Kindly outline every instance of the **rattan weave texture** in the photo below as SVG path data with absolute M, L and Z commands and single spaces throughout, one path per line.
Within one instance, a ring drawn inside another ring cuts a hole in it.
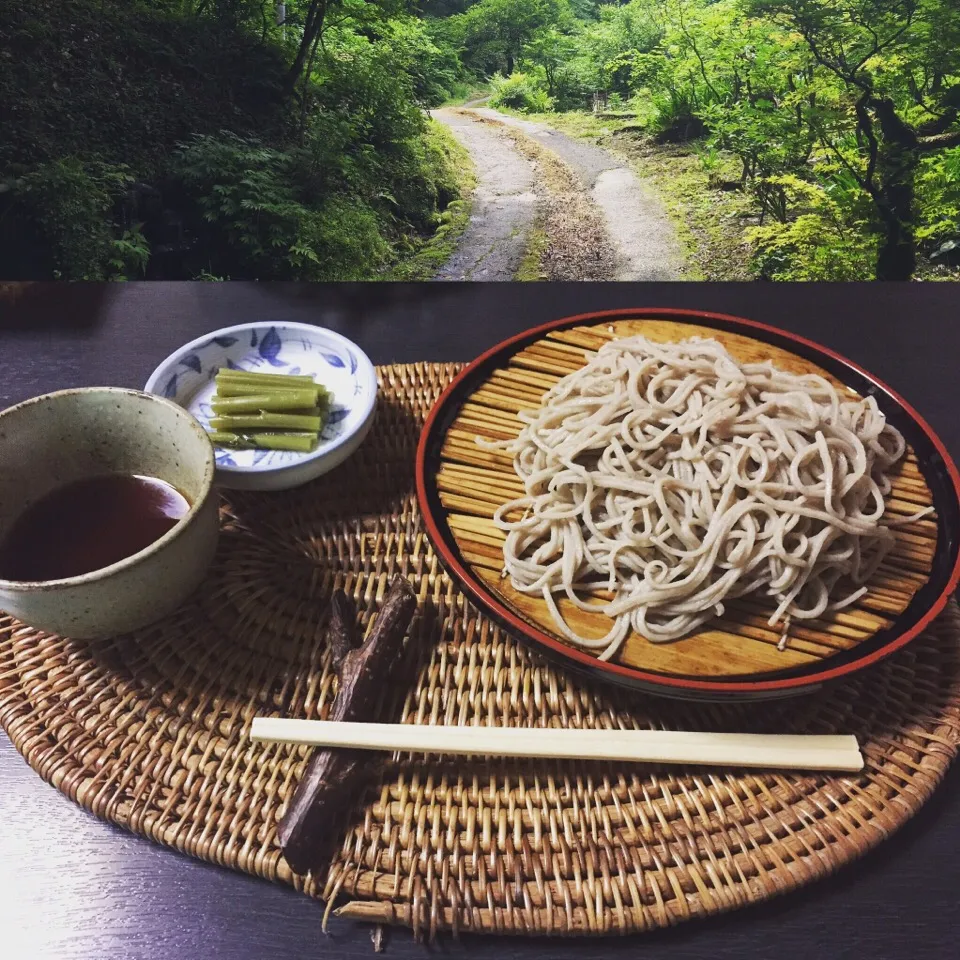
M 423 933 L 455 928 L 497 933 L 592 934 L 646 930 L 746 905 L 813 881 L 861 855 L 910 818 L 934 790 L 960 746 L 960 615 L 954 602 L 927 633 L 875 668 L 815 696 L 744 706 L 692 705 L 595 687 L 544 662 L 477 612 L 444 574 L 422 531 L 412 490 L 414 451 L 422 418 L 456 370 L 452 365 L 420 364 L 380 368 L 383 391 L 376 427 L 358 454 L 330 476 L 284 494 L 232 494 L 223 509 L 224 533 L 216 565 L 202 591 L 180 612 L 148 630 L 107 642 L 82 642 L 46 635 L 0 615 L 0 723 L 38 774 L 96 815 L 192 855 L 293 886 L 338 905 L 347 916 L 408 925 Z M 789 732 L 855 732 L 863 744 L 868 764 L 860 777 L 667 769 L 609 764 L 454 758 L 398 758 L 341 823 L 331 824 L 337 851 L 326 876 L 293 876 L 275 844 L 275 825 L 306 761 L 306 749 L 251 743 L 244 733 L 254 714 L 324 717 L 335 689 L 323 643 L 325 600 L 336 585 L 355 595 L 364 623 L 372 616 L 394 571 L 412 578 L 421 607 L 409 634 L 424 649 L 421 676 L 402 708 L 405 722 L 515 725 L 618 726 Z

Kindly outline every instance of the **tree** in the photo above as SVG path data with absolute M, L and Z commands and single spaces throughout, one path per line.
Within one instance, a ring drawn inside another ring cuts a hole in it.
M 538 65 L 543 68 L 547 86 L 547 95 L 552 98 L 556 96 L 558 89 L 558 72 L 573 56 L 576 50 L 576 43 L 574 37 L 562 32 L 555 27 L 549 26 L 538 31 L 523 47 L 523 61 Z
M 464 63 L 487 74 L 500 70 L 510 75 L 522 59 L 524 46 L 529 43 L 540 30 L 560 24 L 570 16 L 565 0 L 481 0 L 456 18 L 465 51 Z
M 586 25 L 577 41 L 594 67 L 590 72 L 593 85 L 599 89 L 616 91 L 629 96 L 634 73 L 633 67 L 638 58 L 646 55 L 658 48 L 665 36 L 664 16 L 659 0 L 634 0 L 621 6 L 611 4 L 598 7 L 598 21 Z
M 288 94 L 292 93 L 304 72 L 309 73 L 308 65 L 316 55 L 316 51 L 321 38 L 329 6 L 337 0 L 307 0 L 302 4 L 288 4 L 287 23 L 299 23 L 301 29 L 300 38 L 294 57 L 287 74 L 285 88 Z
M 910 280 L 916 268 L 916 240 L 915 179 L 922 155 L 960 144 L 960 9 L 954 0 L 751 0 L 754 12 L 775 15 L 801 35 L 817 65 L 841 81 L 852 101 L 860 156 L 857 164 L 834 147 L 834 152 L 872 200 L 883 231 L 877 262 L 877 279 Z

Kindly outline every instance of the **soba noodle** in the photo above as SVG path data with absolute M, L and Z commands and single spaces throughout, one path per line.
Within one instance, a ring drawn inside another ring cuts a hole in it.
M 561 634 L 575 644 L 598 651 L 601 660 L 614 656 L 631 630 L 657 643 L 678 639 L 724 612 L 724 601 L 754 592 L 775 599 L 770 625 L 812 618 L 854 603 L 894 542 L 893 534 L 881 521 L 890 484 L 885 472 L 905 454 L 905 438 L 887 423 L 873 398 L 842 394 L 822 376 L 789 374 L 770 363 L 737 363 L 717 341 L 697 339 L 663 345 L 639 336 L 608 342 L 582 368 L 562 379 L 546 393 L 539 409 L 519 413 L 524 426 L 516 440 L 486 444 L 511 452 L 526 495 L 502 505 L 495 513 L 496 526 L 507 532 L 503 571 L 517 591 L 543 597 Z M 587 638 L 572 630 L 558 609 L 557 598 L 565 598 L 578 608 L 606 614 L 613 623 L 602 638 Z M 598 605 L 598 591 L 613 597 Z

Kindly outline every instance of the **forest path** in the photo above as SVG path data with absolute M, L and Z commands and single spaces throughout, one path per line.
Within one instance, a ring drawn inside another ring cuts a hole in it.
M 479 170 L 484 163 L 485 139 L 465 132 L 490 125 L 470 121 L 471 116 L 517 129 L 557 156 L 568 168 L 601 214 L 614 251 L 614 261 L 610 271 L 612 279 L 619 281 L 659 281 L 681 279 L 685 259 L 674 229 L 661 203 L 623 162 L 600 147 L 575 139 L 544 125 L 506 115 L 490 108 L 481 108 L 435 111 L 436 118 L 449 125 L 471 153 Z M 494 168 L 487 171 L 495 178 L 498 171 Z
M 536 208 L 533 165 L 516 148 L 510 140 L 489 125 L 478 123 L 459 111 L 441 108 L 432 112 L 433 117 L 447 126 L 470 153 L 476 167 L 478 182 L 474 194 L 470 220 L 454 254 L 436 275 L 435 280 L 511 281 L 524 258 Z

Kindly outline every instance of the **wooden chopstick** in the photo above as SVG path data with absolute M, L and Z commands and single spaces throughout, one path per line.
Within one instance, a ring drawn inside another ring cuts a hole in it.
M 344 722 L 258 717 L 252 723 L 250 738 L 260 741 L 371 750 L 495 756 L 636 761 L 720 766 L 843 771 L 855 772 L 863 769 L 863 760 L 855 735 L 806 735 L 744 734 L 631 730 L 485 727 Z

